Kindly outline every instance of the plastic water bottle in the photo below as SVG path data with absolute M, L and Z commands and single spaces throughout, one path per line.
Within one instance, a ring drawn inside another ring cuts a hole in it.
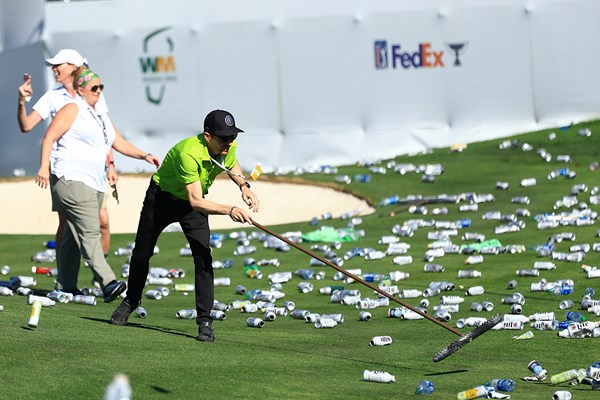
M 594 288 L 589 287 L 585 289 L 584 297 L 594 298 L 595 294 L 596 293 Z
M 567 321 L 559 321 L 557 324 L 556 330 L 563 331 L 561 330 L 566 330 L 571 322 Z
M 425 380 L 421 380 L 419 385 L 415 392 L 415 394 L 426 394 L 428 395 L 434 392 L 434 385 L 432 382 Z
M 132 397 L 132 390 L 127 376 L 123 374 L 116 374 L 110 384 L 108 385 L 104 395 L 104 400 L 130 400 Z
M 311 269 L 298 269 L 300 270 L 296 270 L 294 274 L 302 278 L 303 279 L 313 279 L 315 275 L 313 270 Z
M 354 176 L 354 180 L 357 182 L 364 183 L 369 183 L 371 180 L 371 175 L 367 174 L 358 174 Z
M 513 392 L 516 385 L 516 382 L 510 379 L 494 379 L 484 385 L 487 386 L 493 387 L 498 391 Z
M 385 279 L 386 277 L 386 275 L 385 274 L 377 273 L 366 273 L 363 275 L 363 279 L 367 282 L 379 282 Z
M 234 255 L 237 255 L 235 256 L 250 254 L 256 251 L 258 249 L 254 246 L 238 246 L 234 251 Z
M 256 297 L 261 294 L 262 294 L 263 291 L 260 289 L 254 289 L 252 290 L 248 290 L 244 295 L 245 298 L 251 300 L 256 300 Z
M 391 196 L 381 200 L 379 204 L 381 206 L 385 206 L 397 204 L 399 200 L 399 196 Z
M 555 286 L 548 290 L 549 293 L 564 295 L 572 294 L 574 289 L 573 286 L 568 283 L 568 282 L 563 281 L 559 283 L 561 284 Z
M 573 311 L 568 311 L 570 312 L 565 313 L 565 318 L 567 321 L 582 322 L 586 321 L 586 316 L 581 313 Z

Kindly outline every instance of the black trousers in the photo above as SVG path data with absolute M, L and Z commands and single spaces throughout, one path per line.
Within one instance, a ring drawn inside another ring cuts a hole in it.
M 195 269 L 195 284 L 197 319 L 197 323 L 210 320 L 210 314 L 214 300 L 214 277 L 210 244 L 210 230 L 207 215 L 193 210 L 188 201 L 181 200 L 173 197 L 170 193 L 162 191 L 158 185 L 151 179 L 143 204 L 135 240 L 135 246 L 132 252 L 128 282 L 127 299 L 134 308 L 141 302 L 142 294 L 149 271 L 149 262 L 158 239 L 162 231 L 170 224 L 174 222 L 179 222 L 191 248 Z

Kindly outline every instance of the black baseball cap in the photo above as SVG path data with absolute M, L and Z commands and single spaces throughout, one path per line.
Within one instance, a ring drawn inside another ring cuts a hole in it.
M 213 110 L 205 117 L 204 124 L 204 131 L 216 136 L 225 137 L 235 136 L 236 134 L 244 131 L 236 127 L 234 118 L 232 114 L 223 110 Z

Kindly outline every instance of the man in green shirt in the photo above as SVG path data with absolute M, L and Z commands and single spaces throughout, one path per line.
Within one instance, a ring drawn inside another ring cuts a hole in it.
M 218 174 L 225 171 L 241 190 L 242 199 L 252 211 L 259 212 L 260 203 L 257 197 L 250 189 L 250 185 L 243 176 L 241 168 L 236 158 L 236 139 L 238 132 L 244 132 L 236 127 L 234 118 L 229 112 L 221 110 L 213 110 L 205 117 L 203 133 L 180 141 L 168 152 L 160 168 L 152 177 L 144 201 L 130 263 L 127 296 L 110 317 L 113 325 L 126 325 L 130 314 L 140 305 L 142 294 L 149 270 L 149 262 L 160 234 L 170 223 L 179 222 L 191 248 L 195 269 L 195 285 L 197 317 L 196 321 L 199 326 L 198 340 L 211 342 L 215 340 L 210 315 L 214 300 L 214 278 L 211 253 L 209 245 L 210 231 L 208 220 L 208 214 L 228 215 L 233 221 L 252 224 L 252 218 L 246 210 L 230 205 L 217 203 L 204 198 Z

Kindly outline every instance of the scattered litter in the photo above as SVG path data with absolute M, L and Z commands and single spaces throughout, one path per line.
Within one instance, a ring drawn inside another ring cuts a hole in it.
M 426 394 L 428 395 L 433 393 L 435 388 L 434 389 L 434 385 L 431 381 L 425 380 L 421 380 L 415 392 L 415 394 Z
M 363 375 L 363 380 L 367 381 L 385 383 L 390 383 L 396 381 L 396 377 L 385 371 L 380 371 L 364 370 Z

